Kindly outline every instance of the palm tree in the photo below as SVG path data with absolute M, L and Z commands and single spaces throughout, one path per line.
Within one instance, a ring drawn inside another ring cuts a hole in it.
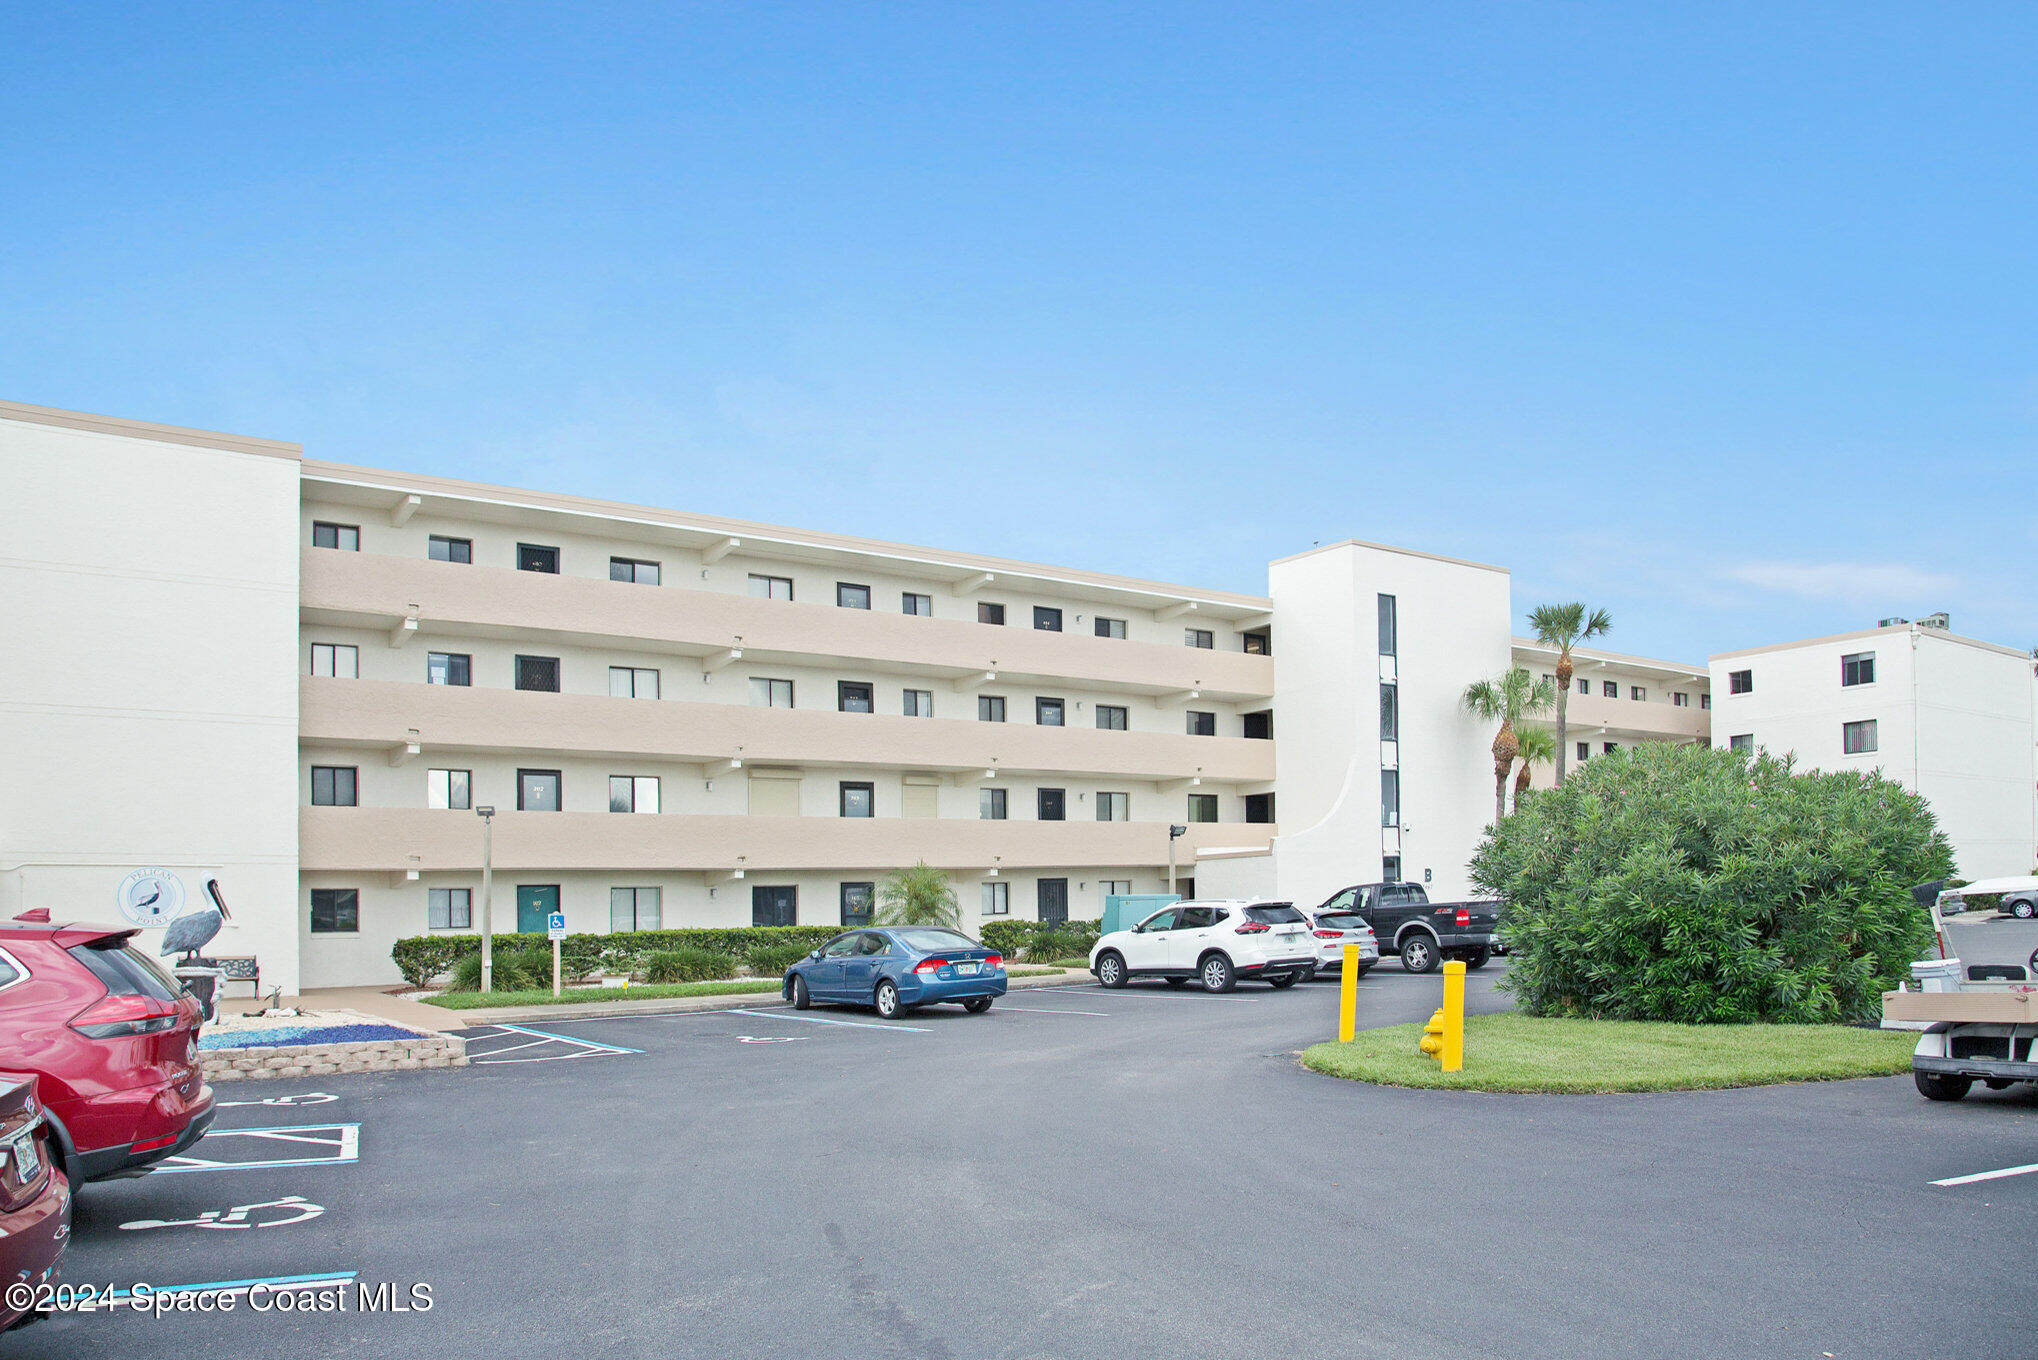
M 895 926 L 956 926 L 958 922 L 958 900 L 945 873 L 921 860 L 911 868 L 898 871 L 888 877 L 877 889 L 873 924 Z
M 1550 763 L 1555 759 L 1558 748 L 1558 740 L 1549 729 L 1538 726 L 1527 726 L 1517 734 L 1519 769 L 1514 777 L 1513 810 L 1520 811 L 1524 794 L 1529 793 L 1533 766 Z
M 1539 606 L 1529 614 L 1528 620 L 1539 644 L 1559 650 L 1555 672 L 1556 734 L 1555 781 L 1561 786 L 1566 774 L 1568 698 L 1574 671 L 1570 647 L 1608 633 L 1611 619 L 1606 610 L 1594 609 L 1588 616 L 1582 602 Z
M 1520 747 L 1517 726 L 1524 720 L 1548 712 L 1555 698 L 1551 681 L 1535 679 L 1525 667 L 1514 666 L 1498 678 L 1475 681 L 1461 695 L 1462 708 L 1487 721 L 1498 721 L 1500 725 L 1491 748 L 1494 764 L 1496 812 L 1494 824 L 1496 828 L 1505 815 L 1508 778 Z

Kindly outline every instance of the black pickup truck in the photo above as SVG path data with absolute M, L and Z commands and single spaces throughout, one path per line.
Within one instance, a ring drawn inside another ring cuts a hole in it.
M 1354 885 L 1331 895 L 1318 910 L 1355 912 L 1371 925 L 1383 954 L 1396 951 L 1408 972 L 1425 973 L 1435 970 L 1443 959 L 1462 959 L 1470 970 L 1482 968 L 1496 948 L 1495 930 L 1503 903 L 1497 899 L 1432 904 L 1421 883 L 1395 882 Z

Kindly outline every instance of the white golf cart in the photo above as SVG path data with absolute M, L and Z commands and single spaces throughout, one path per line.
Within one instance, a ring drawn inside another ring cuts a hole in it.
M 1949 891 L 1937 882 L 1913 890 L 1921 904 L 1929 906 L 1938 956 L 1911 965 L 1919 989 L 1884 993 L 1883 1022 L 1887 1028 L 1923 1028 L 1913 1055 L 1914 1080 L 1920 1093 L 1932 1100 L 1951 1101 L 1963 1098 L 1977 1079 L 1998 1091 L 2016 1082 L 2038 1082 L 2038 983 L 2038 949 L 2027 964 L 1964 964 L 1947 950 L 1945 909 L 1959 910 L 1961 893 L 2005 891 L 1992 885 L 2019 880 L 1992 880 Z

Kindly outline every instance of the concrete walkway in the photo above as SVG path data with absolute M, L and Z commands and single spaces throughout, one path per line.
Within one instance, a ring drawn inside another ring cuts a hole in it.
M 457 1031 L 472 1023 L 471 1013 L 454 1012 L 391 994 L 378 987 L 308 989 L 303 995 L 283 998 L 283 1006 L 315 1010 L 349 1010 L 412 1028 L 433 1031 Z M 245 1014 L 262 1008 L 267 1002 L 251 998 L 236 998 L 220 1002 L 222 1012 Z

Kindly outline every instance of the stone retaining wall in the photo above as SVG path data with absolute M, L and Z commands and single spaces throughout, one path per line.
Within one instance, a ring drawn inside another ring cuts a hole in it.
M 453 1034 L 419 1035 L 415 1039 L 235 1049 L 200 1050 L 205 1076 L 209 1082 L 245 1078 L 296 1078 L 319 1075 L 448 1067 L 467 1065 L 464 1040 Z

